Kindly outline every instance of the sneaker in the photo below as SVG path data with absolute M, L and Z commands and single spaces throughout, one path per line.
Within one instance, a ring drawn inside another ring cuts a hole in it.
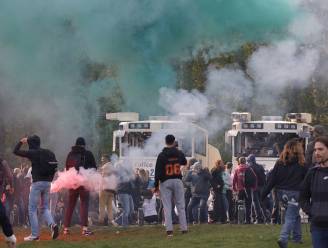
M 287 248 L 288 246 L 287 247 L 287 242 L 281 241 L 283 240 L 278 240 L 277 242 L 280 248 Z
M 118 227 L 119 226 L 114 220 L 110 222 L 114 227 Z
M 39 241 L 39 237 L 37 236 L 29 235 L 31 236 L 24 237 L 24 241 Z
M 9 237 L 5 237 L 5 241 L 7 245 L 8 248 L 16 248 L 16 239 L 15 235 L 13 235 Z
M 85 229 L 82 231 L 82 235 L 85 236 L 89 236 L 94 234 L 91 230 L 87 229 Z
M 69 235 L 70 233 L 69 229 L 65 228 L 64 229 L 63 234 L 65 235 Z
M 52 224 L 51 227 L 51 236 L 54 241 L 59 235 L 59 228 L 57 224 Z
M 188 232 L 188 230 L 184 230 L 180 232 L 183 234 L 187 234 Z
M 170 238 L 174 237 L 173 236 L 173 231 L 167 231 L 166 234 L 167 232 L 167 237 Z

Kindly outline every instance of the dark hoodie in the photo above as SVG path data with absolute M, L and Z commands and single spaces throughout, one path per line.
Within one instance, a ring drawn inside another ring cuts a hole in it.
M 2 196 L 5 186 L 6 182 L 8 182 L 12 189 L 13 187 L 13 176 L 9 166 L 7 162 L 4 160 L 0 158 L 0 196 Z
M 33 182 L 44 181 L 46 181 L 51 182 L 53 179 L 53 175 L 47 175 L 49 176 L 41 175 L 40 168 L 41 167 L 40 160 L 41 149 L 40 148 L 40 139 L 37 135 L 33 135 L 28 137 L 27 141 L 29 148 L 28 150 L 21 150 L 22 142 L 18 142 L 14 149 L 13 153 L 18 156 L 27 158 L 31 161 L 32 169 L 32 178 Z
M 169 179 L 182 179 L 182 175 L 180 170 L 180 166 L 188 164 L 184 154 L 179 150 L 175 147 L 165 147 L 162 152 L 158 155 L 156 163 L 155 172 L 155 185 L 156 189 L 159 185 L 159 182 L 163 182 Z
M 73 167 L 75 166 L 69 162 L 71 157 L 82 156 L 83 164 L 81 165 L 84 169 L 97 168 L 96 164 L 95 159 L 91 151 L 87 150 L 86 150 L 84 146 L 73 146 L 67 157 L 66 162 L 66 170 L 68 170 Z
M 301 190 L 302 183 L 304 179 L 307 172 L 306 167 L 298 164 L 296 160 L 289 163 L 284 164 L 281 160 L 278 160 L 275 165 L 271 173 L 267 183 L 262 194 L 262 198 L 265 198 L 270 192 L 274 188 L 278 190 L 282 190 L 299 191 Z
M 260 188 L 265 186 L 266 182 L 266 177 L 264 167 L 261 165 L 256 163 L 256 158 L 254 154 L 252 154 L 247 157 L 247 162 L 250 168 L 252 168 L 256 175 L 257 179 L 257 188 Z

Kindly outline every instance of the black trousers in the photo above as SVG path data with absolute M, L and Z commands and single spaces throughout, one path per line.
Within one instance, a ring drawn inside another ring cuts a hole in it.
M 251 222 L 251 216 L 252 198 L 252 194 L 251 189 L 246 189 L 242 191 L 239 191 L 238 194 L 238 200 L 243 200 L 245 201 L 246 215 L 246 224 L 250 224 Z
M 6 214 L 6 210 L 1 201 L 0 202 L 0 225 L 2 226 L 3 232 L 6 237 L 9 237 L 13 235 L 13 231 L 12 227 L 10 223 L 10 221 Z

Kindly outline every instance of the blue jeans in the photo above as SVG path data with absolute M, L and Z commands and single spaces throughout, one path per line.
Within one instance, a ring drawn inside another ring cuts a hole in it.
M 206 198 L 198 197 L 193 196 L 190 200 L 190 201 L 187 208 L 188 217 L 189 223 L 194 222 L 207 223 L 207 200 Z M 198 206 L 200 212 L 198 217 Z
M 320 228 L 312 225 L 311 229 L 311 233 L 312 237 L 313 248 L 327 248 L 328 246 L 328 228 Z
M 123 211 L 122 222 L 122 226 L 128 226 L 129 222 L 129 216 L 133 213 L 134 209 L 134 205 L 132 196 L 129 194 L 118 194 L 118 199 L 121 205 L 122 205 Z
M 49 208 L 49 204 L 50 184 L 52 183 L 45 181 L 40 181 L 32 183 L 29 198 L 29 206 L 28 206 L 30 222 L 31 223 L 32 235 L 38 238 L 40 231 L 37 211 L 38 207 L 39 202 L 40 204 L 39 208 L 40 212 L 40 216 L 43 217 L 48 226 L 50 226 L 55 223 L 54 222 L 53 218 L 51 215 Z
M 296 191 L 279 190 L 278 195 L 279 201 L 283 202 L 282 201 L 284 194 L 288 199 L 288 203 L 285 215 L 285 222 L 282 227 L 280 235 L 280 240 L 286 243 L 288 242 L 288 237 L 289 239 L 290 234 L 292 234 L 292 239 L 295 241 L 301 241 L 302 237 L 301 224 L 301 218 L 299 213 L 300 209 L 299 202 L 298 204 L 299 198 L 299 193 L 300 192 Z

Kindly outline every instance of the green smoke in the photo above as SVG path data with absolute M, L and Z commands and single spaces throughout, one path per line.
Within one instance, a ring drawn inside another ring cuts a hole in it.
M 200 48 L 210 47 L 213 56 L 223 51 L 232 50 L 246 42 L 269 42 L 285 35 L 287 25 L 291 22 L 298 12 L 292 1 L 282 0 L 166 0 L 159 1 L 147 0 L 89 0 L 38 0 L 25 2 L 16 0 L 7 1 L 0 0 L 0 92 L 3 104 L 0 110 L 9 120 L 18 121 L 12 110 L 24 120 L 39 120 L 41 128 L 47 129 L 46 135 L 53 141 L 60 139 L 68 146 L 76 135 L 86 133 L 93 135 L 92 127 L 98 115 L 97 99 L 104 96 L 110 96 L 112 87 L 118 84 L 121 88 L 125 102 L 124 110 L 135 111 L 145 114 L 157 114 L 161 111 L 158 105 L 158 89 L 163 86 L 176 87 L 176 76 L 173 67 L 177 62 L 188 58 Z M 86 67 L 96 63 L 112 69 L 111 73 L 105 74 L 98 80 L 86 77 Z

